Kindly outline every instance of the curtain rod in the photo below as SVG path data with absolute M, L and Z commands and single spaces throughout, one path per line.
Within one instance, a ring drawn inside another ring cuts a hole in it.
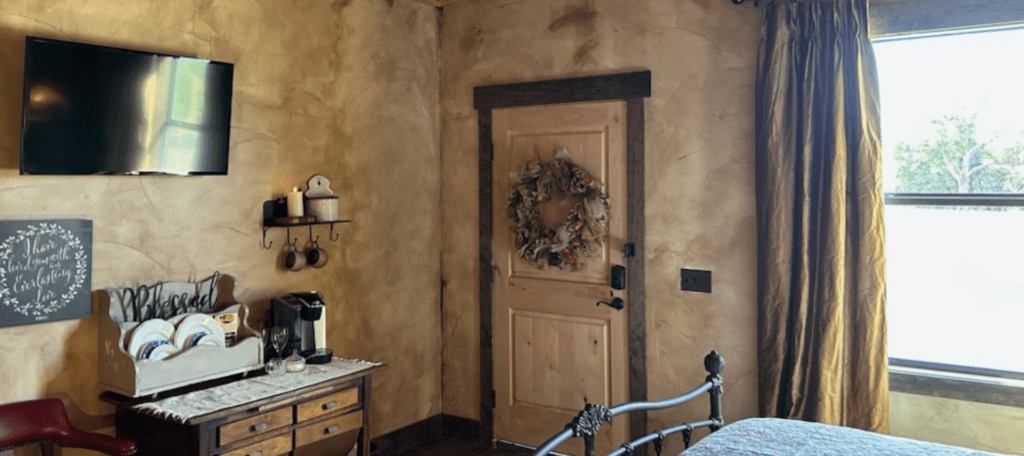
M 733 4 L 738 5 L 742 4 L 747 0 L 731 0 Z M 760 0 L 753 0 L 753 3 L 755 7 L 758 6 L 758 1 Z

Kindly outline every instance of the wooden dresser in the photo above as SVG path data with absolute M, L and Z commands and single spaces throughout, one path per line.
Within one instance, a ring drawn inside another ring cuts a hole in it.
M 370 375 L 385 367 L 381 365 L 369 365 L 363 368 L 282 392 L 262 393 L 245 402 L 202 411 L 196 416 L 173 418 L 164 413 L 144 409 L 150 404 L 159 404 L 163 399 L 187 404 L 207 395 L 215 398 L 222 389 L 253 390 L 266 389 L 265 381 L 286 382 L 292 374 L 275 377 L 259 377 L 243 379 L 234 382 L 251 382 L 252 388 L 244 383 L 204 385 L 176 391 L 167 396 L 149 400 L 130 399 L 111 393 L 105 393 L 100 397 L 116 406 L 117 435 L 137 441 L 140 455 L 171 456 L 219 455 L 226 456 L 275 456 L 289 453 L 295 456 L 347 456 L 354 447 L 358 456 L 369 456 Z

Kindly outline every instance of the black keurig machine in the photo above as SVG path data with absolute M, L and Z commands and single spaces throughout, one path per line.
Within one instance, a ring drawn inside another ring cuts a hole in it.
M 333 352 L 325 347 L 324 320 L 325 305 L 322 295 L 317 291 L 289 293 L 272 299 L 272 325 L 287 328 L 289 336 L 281 356 L 289 356 L 294 350 L 305 358 L 307 364 L 322 364 L 330 362 L 333 357 Z

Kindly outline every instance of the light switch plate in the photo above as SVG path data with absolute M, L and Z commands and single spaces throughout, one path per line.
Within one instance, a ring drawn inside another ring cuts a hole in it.
M 693 291 L 707 293 L 711 293 L 711 270 L 681 269 L 681 290 L 686 291 Z

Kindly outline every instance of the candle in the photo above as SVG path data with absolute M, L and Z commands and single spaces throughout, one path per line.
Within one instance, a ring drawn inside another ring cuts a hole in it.
M 289 217 L 302 217 L 304 213 L 303 193 L 296 187 L 293 191 L 287 194 L 287 205 Z

